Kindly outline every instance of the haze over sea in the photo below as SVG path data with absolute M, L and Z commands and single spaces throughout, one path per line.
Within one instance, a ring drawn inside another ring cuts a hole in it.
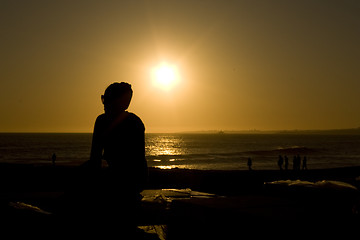
M 306 156 L 308 160 L 307 165 L 309 169 L 333 168 L 338 167 L 360 166 L 360 137 L 359 130 L 350 133 L 338 132 L 294 132 L 245 134 L 233 133 L 186 133 L 164 134 L 146 133 L 146 156 L 149 166 L 163 169 L 180 168 L 210 170 L 247 170 L 247 158 L 252 158 L 254 170 L 278 169 L 277 162 L 279 155 L 289 157 L 289 168 L 292 169 L 292 160 L 295 155 Z M 51 165 L 51 155 L 56 152 L 56 165 L 80 165 L 89 159 L 92 134 L 88 133 L 0 133 L 0 163 L 14 163 L 44 165 Z

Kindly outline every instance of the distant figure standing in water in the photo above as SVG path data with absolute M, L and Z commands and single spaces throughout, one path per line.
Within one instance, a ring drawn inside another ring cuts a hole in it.
M 113 221 L 121 216 L 121 220 L 131 225 L 131 219 L 134 215 L 135 208 L 141 199 L 140 193 L 144 188 L 147 178 L 147 163 L 145 157 L 145 139 L 144 135 L 145 129 L 144 125 L 141 119 L 133 113 L 126 111 L 132 98 L 133 92 L 130 84 L 122 82 L 120 83 L 114 83 L 109 86 L 101 97 L 105 112 L 97 117 L 94 127 L 90 159 L 86 165 L 91 169 L 101 169 L 102 159 L 105 159 L 109 167 L 107 174 L 100 179 L 102 183 L 96 183 L 93 185 L 98 186 L 99 202 L 102 218 L 104 214 L 107 219 L 99 219 L 100 221 L 105 222 L 107 227 L 114 227 L 119 224 L 123 225 L 125 224 Z

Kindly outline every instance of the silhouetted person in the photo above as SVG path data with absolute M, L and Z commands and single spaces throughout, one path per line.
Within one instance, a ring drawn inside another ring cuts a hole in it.
M 56 159 L 57 157 L 55 153 L 54 152 L 51 158 L 53 167 L 54 165 L 55 167 L 56 161 Z
M 301 160 L 301 159 L 300 155 L 296 155 L 298 156 L 294 156 L 293 165 L 293 170 L 297 171 L 300 170 Z
M 297 156 L 294 156 L 293 159 L 293 170 L 296 171 L 297 169 Z
M 303 160 L 302 169 L 303 170 L 307 170 L 307 157 L 305 156 Z
M 120 83 L 114 83 L 109 86 L 101 97 L 104 107 L 105 113 L 98 116 L 95 123 L 93 135 L 90 159 L 87 164 L 87 167 L 94 170 L 93 172 L 95 183 L 91 182 L 96 190 L 98 195 L 96 198 L 99 209 L 100 217 L 105 219 L 97 219 L 102 222 L 106 222 L 107 227 L 110 228 L 126 224 L 131 225 L 134 219 L 130 219 L 135 215 L 134 211 L 141 198 L 140 193 L 144 188 L 147 177 L 147 165 L 145 157 L 145 143 L 144 134 L 145 128 L 143 123 L 139 117 L 133 113 L 126 111 L 130 103 L 133 93 L 131 85 L 127 83 L 122 82 Z M 109 169 L 105 176 L 101 176 L 99 181 L 96 180 L 100 173 L 102 158 L 108 163 Z
M 285 154 L 284 161 L 284 166 L 285 170 L 288 170 L 289 162 L 288 158 Z
M 284 161 L 282 156 L 280 155 L 279 154 L 278 165 L 280 170 L 282 170 L 282 166 Z
M 251 170 L 252 170 L 252 159 L 250 158 L 248 158 L 247 165 L 248 165 L 248 169 Z
M 297 155 L 297 170 L 300 170 L 301 164 L 301 159 L 300 155 Z

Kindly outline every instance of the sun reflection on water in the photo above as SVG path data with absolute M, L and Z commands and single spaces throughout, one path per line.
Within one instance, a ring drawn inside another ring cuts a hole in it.
M 167 156 L 181 155 L 186 153 L 185 150 L 184 142 L 181 136 L 171 135 L 158 135 L 156 136 L 147 138 L 146 151 L 146 155 L 151 156 L 160 156 L 169 155 Z
M 169 169 L 173 169 L 177 167 L 178 166 L 172 165 L 168 165 L 170 166 L 156 166 L 155 168 L 163 169 L 164 170 Z
M 183 163 L 185 159 L 184 159 L 183 155 L 187 153 L 186 149 L 187 149 L 183 139 L 180 135 L 160 135 L 147 135 L 146 144 L 146 154 L 148 162 L 148 166 L 157 168 L 162 169 L 167 169 L 182 168 Z
M 193 168 L 189 165 L 185 165 L 187 164 L 183 165 L 166 165 L 154 166 L 154 168 L 157 168 L 165 170 L 170 169 L 191 169 Z

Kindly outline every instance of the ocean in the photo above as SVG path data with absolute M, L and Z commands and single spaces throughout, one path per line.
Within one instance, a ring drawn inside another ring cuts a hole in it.
M 146 133 L 146 157 L 149 167 L 165 169 L 179 168 L 209 170 L 248 170 L 247 162 L 248 158 L 252 158 L 252 170 L 278 169 L 278 160 L 280 155 L 289 159 L 289 169 L 292 169 L 293 160 L 294 156 L 307 157 L 307 169 L 315 169 L 356 166 L 360 166 L 360 135 L 328 134 L 309 134 L 303 133 L 293 134 L 289 133 L 269 134 L 224 134 L 212 133 L 162 134 Z M 0 163 L 13 163 L 43 165 L 52 165 L 51 157 L 55 152 L 57 165 L 71 166 L 80 165 L 89 159 L 92 134 L 87 133 L 0 133 Z

